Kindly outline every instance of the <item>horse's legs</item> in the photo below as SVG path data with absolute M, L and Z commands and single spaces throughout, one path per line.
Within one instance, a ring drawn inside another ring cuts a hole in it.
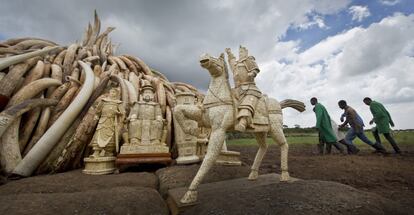
M 262 133 L 257 133 L 255 134 L 258 145 L 259 143 L 259 148 L 256 155 L 253 165 L 252 165 L 250 174 L 248 178 L 250 180 L 256 180 L 258 176 L 258 172 L 263 158 L 266 153 L 268 147 L 266 143 L 266 139 L 267 133 L 261 132 Z
M 180 201 L 183 203 L 190 203 L 196 201 L 197 197 L 197 189 L 204 177 L 208 172 L 214 164 L 222 148 L 225 138 L 225 129 L 220 128 L 218 129 L 213 129 L 213 130 L 210 136 L 209 143 L 206 154 L 200 168 L 197 173 L 187 191 Z
M 288 147 L 289 149 L 283 130 L 283 120 L 282 115 L 270 115 L 269 118 L 271 126 L 270 129 L 270 135 L 275 142 L 280 146 L 281 154 L 281 171 L 282 171 L 280 179 L 282 181 L 288 181 L 290 177 L 289 178 L 288 167 Z

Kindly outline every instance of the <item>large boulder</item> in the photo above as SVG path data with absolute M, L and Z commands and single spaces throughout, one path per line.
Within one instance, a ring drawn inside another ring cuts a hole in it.
M 389 199 L 387 199 L 375 194 L 361 191 L 349 186 L 334 182 L 311 180 L 300 180 L 284 183 L 279 183 L 279 175 L 275 174 L 267 174 L 259 177 L 258 181 L 249 181 L 244 178 L 237 179 L 206 184 L 202 184 L 199 188 L 198 203 L 185 209 L 182 214 L 196 214 L 200 215 L 207 214 L 290 214 L 315 214 L 319 215 L 328 214 L 410 214 L 401 209 L 401 205 Z M 171 202 L 178 202 L 187 189 L 184 187 L 170 190 L 168 202 L 171 206 L 173 212 L 177 211 Z
M 162 214 L 169 214 L 168 208 L 164 200 L 159 194 L 157 190 L 158 186 L 158 180 L 155 174 L 142 172 L 143 173 L 126 173 L 115 175 L 102 175 L 98 176 L 82 174 L 80 170 L 65 173 L 32 177 L 10 182 L 4 185 L 0 186 L 0 214 Z
M 27 193 L 15 195 L 0 195 L 0 214 L 140 214 L 138 215 L 147 214 L 168 215 L 169 211 L 164 201 L 155 189 L 143 187 L 116 187 L 96 190 L 89 190 L 81 192 L 67 193 Z
M 104 189 L 123 186 L 138 187 L 146 187 L 156 189 L 158 188 L 158 180 L 157 176 L 151 173 L 144 172 L 138 173 L 129 173 L 106 175 L 87 175 L 82 173 L 81 170 L 76 170 L 68 172 L 50 175 L 43 175 L 21 179 L 22 180 L 10 181 L 5 185 L 0 186 L 0 195 L 24 193 L 61 193 L 80 192 L 90 190 Z
M 159 181 L 159 191 L 165 199 L 169 189 L 180 187 L 188 186 L 191 182 L 199 169 L 200 165 L 195 164 L 193 165 L 178 165 L 165 168 L 156 171 Z M 250 167 L 245 165 L 241 166 L 229 166 L 215 165 L 209 172 L 204 179 L 202 183 L 207 183 L 220 181 L 238 178 L 245 178 L 249 175 L 250 171 Z

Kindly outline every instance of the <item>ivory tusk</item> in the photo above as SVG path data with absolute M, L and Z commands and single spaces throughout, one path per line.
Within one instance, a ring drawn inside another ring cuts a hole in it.
M 94 75 L 92 70 L 89 65 L 81 61 L 78 62 L 84 70 L 86 74 L 85 82 L 80 91 L 73 101 L 56 122 L 51 126 L 37 143 L 33 147 L 29 152 L 23 159 L 16 167 L 13 171 L 14 174 L 24 176 L 30 176 L 33 172 L 45 158 L 57 142 L 62 136 L 72 123 L 85 105 L 92 94 L 94 85 Z
M 128 91 L 129 99 L 129 103 L 132 104 L 133 104 L 138 101 L 138 95 L 135 89 L 132 84 L 132 83 L 127 80 L 124 80 L 126 86 Z
M 57 46 L 54 46 L 56 47 L 48 47 L 41 50 L 36 51 L 24 54 L 14 56 L 3 58 L 0 59 L 0 71 L 10 66 L 21 62 L 33 57 L 40 56 L 48 53 L 61 47 Z

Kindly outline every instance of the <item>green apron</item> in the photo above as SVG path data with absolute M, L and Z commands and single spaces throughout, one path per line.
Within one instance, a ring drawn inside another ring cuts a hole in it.
M 376 124 L 376 128 L 373 129 L 375 129 L 379 132 L 377 133 L 390 133 L 390 124 L 393 125 L 395 125 L 394 124 L 389 113 L 381 103 L 374 101 L 372 101 L 370 105 L 370 110 L 373 116 L 374 120 L 374 121 Z
M 322 142 L 323 141 L 328 143 L 332 143 L 337 142 L 337 140 L 334 133 L 332 129 L 330 116 L 329 115 L 327 111 L 323 105 L 319 103 L 318 102 L 315 106 L 314 110 L 316 115 L 316 128 L 318 128 L 321 135 Z

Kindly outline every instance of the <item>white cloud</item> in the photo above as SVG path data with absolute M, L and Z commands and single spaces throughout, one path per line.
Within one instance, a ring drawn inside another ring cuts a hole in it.
M 328 28 L 325 23 L 323 17 L 318 15 L 316 15 L 312 17 L 312 19 L 307 22 L 299 24 L 296 27 L 300 29 L 301 30 L 305 30 L 311 28 L 312 26 L 316 26 L 322 29 L 324 29 Z
M 414 112 L 408 107 L 414 104 L 414 58 L 410 54 L 413 47 L 414 39 L 409 36 L 414 34 L 414 15 L 395 14 L 365 28 L 356 27 L 323 40 L 309 49 L 299 52 L 300 43 L 296 41 L 288 41 L 277 44 L 273 50 L 277 59 L 260 63 L 262 71 L 257 79 L 259 87 L 267 94 L 278 99 L 293 98 L 306 102 L 308 109 L 298 120 L 294 111 L 286 111 L 286 124 L 290 125 L 299 124 L 303 126 L 313 126 L 315 121 L 309 99 L 315 95 L 327 108 L 333 119 L 337 120 L 342 112 L 337 105 L 338 100 L 344 99 L 359 112 L 367 122 L 372 117 L 367 106 L 362 103 L 362 99 L 367 96 L 384 103 L 394 117 L 398 128 L 412 128 L 412 121 L 414 121 Z M 405 117 L 401 117 L 401 113 L 405 113 Z
M 352 20 L 360 22 L 365 18 L 369 17 L 371 14 L 367 6 L 362 6 L 354 5 L 349 8 L 349 12 L 352 16 Z
M 400 0 L 380 0 L 380 3 L 388 6 L 392 6 L 397 4 L 400 3 Z

